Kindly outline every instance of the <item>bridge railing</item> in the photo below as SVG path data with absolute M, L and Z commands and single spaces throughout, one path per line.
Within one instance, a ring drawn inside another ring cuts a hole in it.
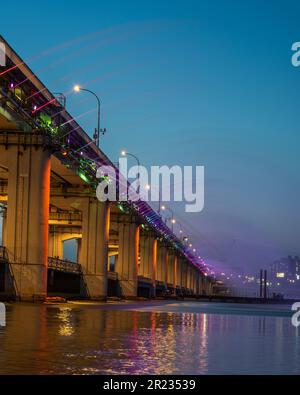
M 74 262 L 63 260 L 56 258 L 52 257 L 48 257 L 48 269 L 69 273 L 80 274 L 82 274 L 82 269 L 80 264 Z
M 50 212 L 49 217 L 50 220 L 63 221 L 70 221 L 68 222 L 77 221 L 82 221 L 82 213 L 77 213 L 59 212 Z

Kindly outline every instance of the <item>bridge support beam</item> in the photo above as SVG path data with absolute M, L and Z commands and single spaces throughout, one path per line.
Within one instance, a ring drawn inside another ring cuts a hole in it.
M 63 235 L 60 233 L 56 233 L 53 232 L 49 233 L 48 250 L 48 256 L 60 259 L 63 259 Z
M 139 275 L 152 280 L 152 287 L 151 292 L 149 296 L 154 298 L 156 295 L 156 290 L 157 268 L 157 252 L 158 250 L 157 241 L 154 236 L 145 234 L 141 236 L 140 245 L 140 262 Z
M 168 256 L 168 252 L 167 247 L 162 244 L 163 243 L 158 242 L 157 247 L 157 278 L 155 278 L 159 281 L 164 282 L 166 289 L 167 287 L 167 274 Z
M 78 263 L 82 266 L 84 281 L 84 286 L 82 289 L 82 295 L 94 300 L 105 300 L 107 296 L 107 276 L 108 254 L 109 229 L 110 219 L 110 209 L 108 203 L 99 202 L 97 199 L 90 198 L 82 199 L 83 222 L 82 223 L 82 239 L 80 244 L 79 261 Z
M 198 273 L 194 267 L 193 266 L 192 275 L 192 290 L 194 295 L 197 295 L 197 275 Z
M 181 290 L 182 283 L 181 281 L 182 281 L 181 264 L 182 259 L 181 258 L 179 255 L 177 258 L 177 264 L 176 277 L 177 277 L 176 282 L 177 288 L 178 286 Z
M 194 267 L 192 267 L 192 274 L 191 272 L 192 278 L 192 291 L 195 296 L 196 292 L 196 271 Z
M 138 261 L 139 243 L 139 239 L 140 229 L 138 225 L 134 223 L 120 223 L 118 227 L 119 237 L 119 248 L 118 257 L 116 261 L 115 271 L 116 271 L 118 275 L 119 289 L 120 296 L 127 298 L 137 298 L 138 276 Z
M 175 265 L 175 256 L 173 252 L 174 251 L 168 251 L 168 255 L 167 268 L 167 273 L 166 282 L 167 286 L 172 286 L 173 289 L 174 283 Z
M 40 146 L 29 146 L 23 147 L 16 145 L 9 145 L 6 152 L 8 164 L 8 200 L 6 234 L 6 246 L 15 281 L 16 293 L 21 300 L 32 300 L 45 299 L 47 291 L 47 273 L 48 239 L 49 202 L 50 186 L 50 153 Z M 6 149 L 0 146 L 1 153 Z
M 200 294 L 200 287 L 201 277 L 201 273 L 197 271 L 196 272 L 196 295 L 199 296 Z
M 187 283 L 187 269 L 188 265 L 185 259 L 184 260 L 183 258 L 181 267 L 182 273 L 182 286 L 185 290 L 186 292 L 188 284 Z
M 211 284 L 205 275 L 201 276 L 201 294 L 204 295 L 211 295 Z
M 177 283 L 178 267 L 178 258 L 175 254 L 174 256 L 174 260 L 173 277 L 173 295 L 176 296 L 177 294 Z
M 210 282 L 208 278 L 205 278 L 205 284 L 206 294 L 208 295 L 212 295 L 212 285 L 211 280 Z

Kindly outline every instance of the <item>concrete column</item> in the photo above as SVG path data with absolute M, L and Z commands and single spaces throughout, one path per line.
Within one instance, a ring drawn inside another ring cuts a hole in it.
M 118 258 L 116 261 L 116 265 L 115 270 L 118 274 L 118 276 L 120 291 L 121 296 L 128 298 L 133 298 L 137 297 L 138 273 L 138 264 L 139 242 L 139 237 L 140 229 L 138 225 L 134 223 L 120 223 L 118 228 L 119 234 L 119 251 Z
M 193 268 L 192 273 L 192 289 L 194 294 L 196 294 L 196 275 L 197 273 L 195 268 Z
M 195 289 L 197 297 L 200 293 L 200 277 L 201 275 L 199 271 L 197 269 L 196 271 L 196 283 L 195 285 L 196 289 Z
M 199 275 L 200 275 L 199 271 L 195 269 L 194 282 L 194 289 L 195 295 L 198 295 L 199 293 L 199 289 L 198 291 L 199 285 Z
M 50 232 L 49 234 L 48 251 L 48 256 L 51 257 L 56 257 L 60 259 L 63 259 L 63 238 L 61 233 Z
M 191 289 L 193 294 L 195 294 L 195 268 L 191 266 Z
M 153 278 L 153 248 L 154 238 L 150 235 L 145 234 L 141 234 L 140 239 L 140 261 L 139 272 L 138 274 L 146 278 L 151 279 Z
M 189 291 L 191 288 L 191 267 L 189 263 L 190 262 L 186 262 L 186 287 Z
M 168 287 L 168 276 L 169 264 L 170 256 L 170 252 L 167 248 L 166 250 L 166 254 L 165 269 L 165 278 L 164 278 L 166 290 Z
M 85 198 L 82 202 L 83 219 L 82 224 L 82 238 L 79 256 L 79 263 L 81 264 L 84 276 L 84 289 L 82 291 L 83 295 L 87 296 L 92 299 L 99 300 L 104 300 L 107 296 L 107 272 L 108 250 L 110 215 L 109 203 L 105 202 L 100 202 L 96 199 L 90 198 Z
M 47 273 L 48 239 L 49 203 L 50 187 L 50 153 L 41 147 L 35 147 L 29 146 L 24 148 L 17 146 L 8 146 L 8 197 L 7 220 L 7 236 L 6 245 L 15 281 L 16 291 L 17 296 L 23 300 L 29 300 L 42 299 L 46 297 L 47 289 Z
M 153 242 L 153 262 L 152 279 L 152 283 L 153 297 L 156 297 L 156 288 L 157 270 L 157 239 L 154 239 Z
M 188 279 L 189 266 L 186 260 L 184 263 L 184 267 L 185 283 L 185 287 L 188 291 L 189 286 Z
M 178 257 L 177 262 L 177 284 L 181 289 L 182 285 L 182 280 L 181 265 L 181 261 L 182 261 L 180 257 Z
M 174 262 L 173 266 L 174 264 L 173 275 L 173 290 L 174 296 L 176 296 L 177 284 L 177 270 L 178 258 L 175 254 L 174 258 Z
M 203 295 L 204 295 L 204 283 L 205 279 L 204 281 L 205 277 L 204 274 L 202 274 L 200 280 L 200 294 Z
M 157 268 L 157 240 L 151 235 L 143 234 L 145 235 L 141 235 L 140 242 L 140 260 L 139 275 L 152 280 L 152 292 L 151 296 L 154 297 L 156 296 L 156 290 Z
M 212 295 L 212 284 L 209 280 L 209 279 L 206 278 L 206 285 L 207 295 Z
M 174 265 L 175 257 L 174 252 L 169 252 L 168 265 L 168 285 L 169 283 L 172 287 L 174 283 Z
M 165 283 L 166 281 L 166 271 L 167 267 L 168 253 L 167 249 L 163 244 L 159 243 L 158 242 L 157 257 L 157 280 Z
M 207 295 L 211 295 L 211 284 L 207 277 L 205 276 L 203 276 L 203 283 L 202 281 L 203 287 L 203 294 Z
M 194 283 L 193 285 L 194 279 L 194 272 L 193 267 L 190 263 L 188 264 L 189 270 L 189 288 L 192 293 L 193 293 L 194 287 Z
M 184 287 L 187 291 L 188 287 L 188 268 L 187 261 L 185 260 L 183 260 L 183 281 Z

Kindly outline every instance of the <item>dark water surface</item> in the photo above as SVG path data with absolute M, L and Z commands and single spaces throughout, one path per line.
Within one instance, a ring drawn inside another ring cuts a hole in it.
M 138 302 L 140 303 L 98 304 L 72 303 L 57 305 L 7 304 L 7 326 L 0 329 L 0 374 L 203 374 L 300 374 L 300 343 L 299 330 L 291 325 L 291 318 L 290 306 L 264 306 L 217 304 L 210 304 L 195 302 Z

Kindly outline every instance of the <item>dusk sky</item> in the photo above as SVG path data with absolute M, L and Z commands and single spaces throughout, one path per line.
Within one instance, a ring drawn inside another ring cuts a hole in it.
M 108 131 L 101 141 L 101 148 L 113 161 L 117 160 L 120 150 L 124 148 L 137 155 L 145 165 L 205 165 L 205 210 L 198 214 L 186 214 L 182 204 L 172 205 L 179 220 L 188 232 L 201 254 L 209 260 L 230 267 L 242 267 L 249 271 L 267 266 L 276 258 L 291 254 L 300 256 L 300 217 L 299 213 L 300 185 L 299 159 L 300 137 L 298 116 L 300 100 L 300 69 L 291 65 L 291 47 L 293 42 L 300 41 L 299 15 L 300 1 L 253 0 L 249 1 L 171 1 L 167 0 L 151 1 L 62 1 L 52 0 L 50 8 L 43 8 L 43 4 L 35 1 L 22 1 L 6 2 L 1 5 L 1 34 L 52 92 L 64 92 L 67 96 L 67 109 L 74 116 L 82 116 L 77 120 L 91 136 L 96 123 L 96 104 L 92 97 L 84 93 L 74 94 L 71 87 L 77 83 L 98 93 L 102 101 L 102 124 Z

